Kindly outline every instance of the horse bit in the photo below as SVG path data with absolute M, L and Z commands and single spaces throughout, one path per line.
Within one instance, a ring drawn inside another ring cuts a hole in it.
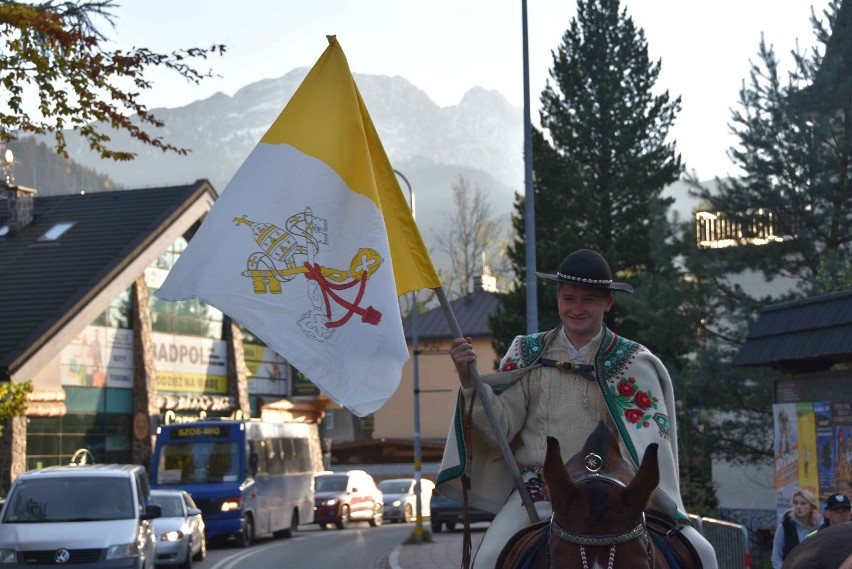
M 616 546 L 620 545 L 644 536 L 646 540 L 646 545 L 650 566 L 654 567 L 654 561 L 651 540 L 647 537 L 645 516 L 643 511 L 642 522 L 633 528 L 621 534 L 600 535 L 596 536 L 573 533 L 563 528 L 557 523 L 552 514 L 550 522 L 550 533 L 567 542 L 579 546 L 583 569 L 589 569 L 586 553 L 585 546 L 599 547 L 604 546 L 610 546 L 607 569 L 613 569 L 614 565 Z M 586 469 L 592 473 L 580 479 L 579 483 L 595 480 L 599 480 L 611 484 L 626 486 L 619 480 L 599 473 L 602 463 L 601 457 L 594 453 L 590 453 L 585 457 L 584 462 Z M 550 566 L 549 546 L 547 552 L 547 565 Z

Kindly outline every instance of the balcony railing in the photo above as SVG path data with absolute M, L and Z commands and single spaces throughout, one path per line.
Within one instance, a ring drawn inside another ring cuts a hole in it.
M 748 221 L 744 222 L 730 219 L 727 215 L 721 212 L 699 211 L 695 213 L 697 246 L 702 249 L 716 249 L 747 245 L 760 246 L 775 242 L 781 242 L 785 240 L 778 230 L 778 223 L 773 213 L 760 209 L 752 215 Z

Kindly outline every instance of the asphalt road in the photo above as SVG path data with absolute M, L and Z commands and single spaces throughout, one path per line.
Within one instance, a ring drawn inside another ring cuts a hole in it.
M 206 560 L 194 563 L 198 569 L 240 569 L 248 567 L 255 569 L 378 569 L 382 560 L 414 530 L 414 524 L 385 524 L 377 528 L 372 528 L 366 523 L 355 523 L 343 530 L 321 530 L 316 525 L 302 526 L 293 538 L 275 539 L 271 537 L 259 539 L 248 548 L 238 548 L 232 543 L 209 546 Z

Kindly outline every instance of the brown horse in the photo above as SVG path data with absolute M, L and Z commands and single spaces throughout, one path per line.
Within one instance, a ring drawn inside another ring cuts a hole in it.
M 648 528 L 648 517 L 645 512 L 649 499 L 659 482 L 659 474 L 656 444 L 649 445 L 637 472 L 620 457 L 616 436 L 601 422 L 586 442 L 582 450 L 563 465 L 558 440 L 547 437 L 547 452 L 542 474 L 550 496 L 553 512 L 552 519 L 521 530 L 506 544 L 497 562 L 497 569 L 593 568 L 670 569 L 673 565 L 667 561 L 673 553 L 664 554 L 658 547 Z M 682 569 L 690 569 L 701 566 L 682 544 L 675 555 Z
M 792 549 L 784 561 L 782 569 L 852 569 L 852 521 L 836 525 L 832 525 L 807 538 Z

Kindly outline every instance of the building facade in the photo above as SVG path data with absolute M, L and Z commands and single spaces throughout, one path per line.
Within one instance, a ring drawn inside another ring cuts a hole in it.
M 168 303 L 154 295 L 217 197 L 208 181 L 200 180 L 190 185 L 138 190 L 38 197 L 34 190 L 12 185 L 3 186 L 0 198 L 0 300 L 0 381 L 32 382 L 26 414 L 8 422 L 0 448 L 0 491 L 4 494 L 13 478 L 25 470 L 68 462 L 78 449 L 86 449 L 97 462 L 149 464 L 153 439 L 160 424 L 214 416 L 259 417 L 266 415 L 277 420 L 319 421 L 326 403 L 316 388 L 283 359 L 214 308 L 196 300 Z

